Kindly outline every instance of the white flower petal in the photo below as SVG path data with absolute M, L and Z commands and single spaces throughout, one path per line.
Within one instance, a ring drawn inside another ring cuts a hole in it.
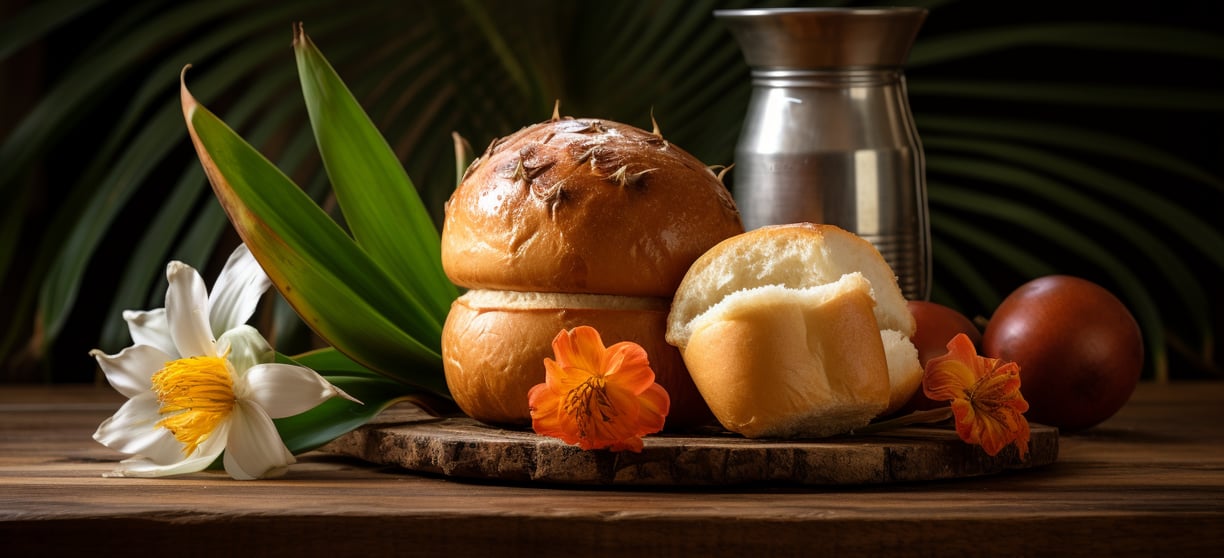
M 196 450 L 196 454 L 212 456 L 214 460 L 225 450 L 228 440 L 229 433 L 234 422 L 232 414 L 229 418 L 219 424 L 211 434 L 200 443 Z
M 269 363 L 252 367 L 245 374 L 245 392 L 239 397 L 253 401 L 261 407 L 273 418 L 280 418 L 296 415 L 306 411 L 335 396 L 340 396 L 353 401 L 357 401 L 309 368 L 287 364 Z
M 159 477 L 191 473 L 202 471 L 215 462 L 225 448 L 230 421 L 226 421 L 217 427 L 205 441 L 200 444 L 191 456 L 183 456 L 181 443 L 177 447 L 177 454 L 173 459 L 159 460 L 143 455 L 137 455 L 120 463 L 120 468 L 104 476 L 143 477 Z
M 254 313 L 262 296 L 271 285 L 270 280 L 245 244 L 240 244 L 230 256 L 218 277 L 209 296 L 210 308 L 210 319 L 214 335 L 220 337 L 225 331 L 246 323 Z
M 271 419 L 263 409 L 253 402 L 239 400 L 233 411 L 230 430 L 224 456 L 224 465 L 227 472 L 235 479 L 248 480 L 278 476 L 282 475 L 290 464 L 295 463 L 295 458 L 284 444 Z
M 93 436 L 95 440 L 110 448 L 129 455 L 138 454 L 158 464 L 165 464 L 180 461 L 186 457 L 183 451 L 184 447 L 167 429 L 157 426 L 160 416 L 158 412 L 160 404 L 152 392 L 146 392 L 128 400 L 116 413 L 101 424 Z
M 218 455 L 203 455 L 167 464 L 160 464 L 139 456 L 122 461 L 119 468 L 105 476 L 112 477 L 116 476 L 123 477 L 161 477 L 198 472 L 205 469 L 217 459 Z
M 164 367 L 165 363 L 175 358 L 152 346 L 144 345 L 134 345 L 126 348 L 116 355 L 107 355 L 98 350 L 92 350 L 89 354 L 95 358 L 111 386 L 126 397 L 132 398 L 151 390 L 151 377 Z
M 248 325 L 241 325 L 222 334 L 216 345 L 218 350 L 223 354 L 228 351 L 228 358 L 240 378 L 244 375 L 246 370 L 258 364 L 274 361 L 275 355 L 274 350 L 262 335 L 254 328 Z
M 130 334 L 134 345 L 151 345 L 170 355 L 178 355 L 177 348 L 171 338 L 165 309 L 159 308 L 148 311 L 124 311 L 122 315 L 124 319 L 128 324 Z
M 173 261 L 167 265 L 167 277 L 170 283 L 167 290 L 165 307 L 170 334 L 181 357 L 206 356 L 217 356 L 208 315 L 208 296 L 206 287 L 198 272 L 193 268 L 181 262 Z

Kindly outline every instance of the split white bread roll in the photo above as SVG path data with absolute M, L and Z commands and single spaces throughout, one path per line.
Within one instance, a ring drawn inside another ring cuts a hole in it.
M 692 265 L 678 289 L 668 319 L 667 341 L 679 348 L 693 381 L 720 423 L 729 430 L 751 437 L 822 437 L 846 432 L 901 407 L 917 389 L 922 372 L 911 337 L 916 325 L 891 269 L 869 241 L 835 226 L 804 223 L 760 228 L 728 239 L 713 247 Z

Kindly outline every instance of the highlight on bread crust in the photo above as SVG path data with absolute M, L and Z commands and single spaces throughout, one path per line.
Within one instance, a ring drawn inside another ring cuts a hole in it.
M 494 141 L 470 166 L 446 206 L 442 234 L 442 263 L 447 276 L 456 284 L 471 290 L 453 304 L 442 334 L 444 370 L 452 394 L 462 411 L 482 422 L 501 425 L 531 424 L 526 391 L 544 379 L 543 359 L 551 356 L 551 341 L 559 331 L 585 324 L 596 328 L 607 343 L 629 340 L 645 347 L 658 383 L 668 391 L 672 402 L 665 429 L 673 430 L 714 424 L 714 419 L 688 376 L 677 349 L 664 340 L 669 301 L 692 262 L 713 245 L 744 230 L 734 203 L 719 176 L 690 154 L 664 139 L 661 134 L 606 120 L 554 118 Z
M 667 341 L 679 348 L 696 386 L 721 424 L 727 429 L 751 437 L 821 437 L 847 432 L 903 405 L 918 387 L 922 371 L 910 338 L 916 326 L 890 267 L 869 242 L 836 226 L 801 224 L 766 227 L 729 238 L 707 252 L 693 264 L 677 291 L 668 320 Z

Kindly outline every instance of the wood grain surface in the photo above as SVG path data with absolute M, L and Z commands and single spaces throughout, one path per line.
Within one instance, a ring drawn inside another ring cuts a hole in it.
M 752 440 L 728 433 L 704 435 L 654 435 L 645 437 L 643 452 L 585 451 L 554 438 L 539 436 L 527 430 L 514 430 L 487 426 L 469 418 L 433 418 L 408 404 L 388 410 L 374 422 L 331 443 L 325 450 L 380 464 L 397 465 L 408 470 L 457 477 L 517 483 L 636 486 L 727 486 L 757 484 L 846 485 L 925 481 L 983 475 L 1047 465 L 1055 461 L 1058 450 L 1058 429 L 1033 424 L 1028 457 L 1022 460 L 1011 446 L 993 458 L 978 447 L 965 444 L 950 426 L 909 427 L 867 436 L 842 436 L 820 440 Z
M 1165 385 L 1144 384 L 1117 416 L 1086 432 L 1060 434 L 1058 460 L 1043 467 L 961 479 L 840 486 L 623 487 L 491 483 L 423 473 L 322 452 L 304 454 L 283 479 L 242 482 L 212 472 L 167 479 L 102 478 L 123 456 L 92 441 L 90 434 L 123 400 L 109 389 L 0 387 L 0 556 L 127 556 L 147 554 L 182 556 L 582 556 L 960 556 L 1217 556 L 1224 545 L 1224 382 Z

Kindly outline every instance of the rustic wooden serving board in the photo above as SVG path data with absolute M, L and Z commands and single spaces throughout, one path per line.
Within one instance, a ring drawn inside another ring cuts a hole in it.
M 506 482 L 570 485 L 672 486 L 731 486 L 753 484 L 805 485 L 856 485 L 922 481 L 978 476 L 1054 463 L 1058 453 L 1058 429 L 1032 424 L 1029 456 L 1022 462 L 1011 446 L 993 458 L 977 447 L 963 443 L 950 426 L 907 427 L 878 434 L 803 441 L 753 440 L 731 434 L 691 435 L 656 435 L 645 437 L 643 452 L 585 451 L 552 438 L 537 435 L 527 430 L 508 430 L 487 426 L 468 418 L 435 418 L 406 403 L 389 409 L 372 422 L 330 443 L 323 451 L 355 457 L 373 463 L 399 466 L 408 470 L 460 478 Z

